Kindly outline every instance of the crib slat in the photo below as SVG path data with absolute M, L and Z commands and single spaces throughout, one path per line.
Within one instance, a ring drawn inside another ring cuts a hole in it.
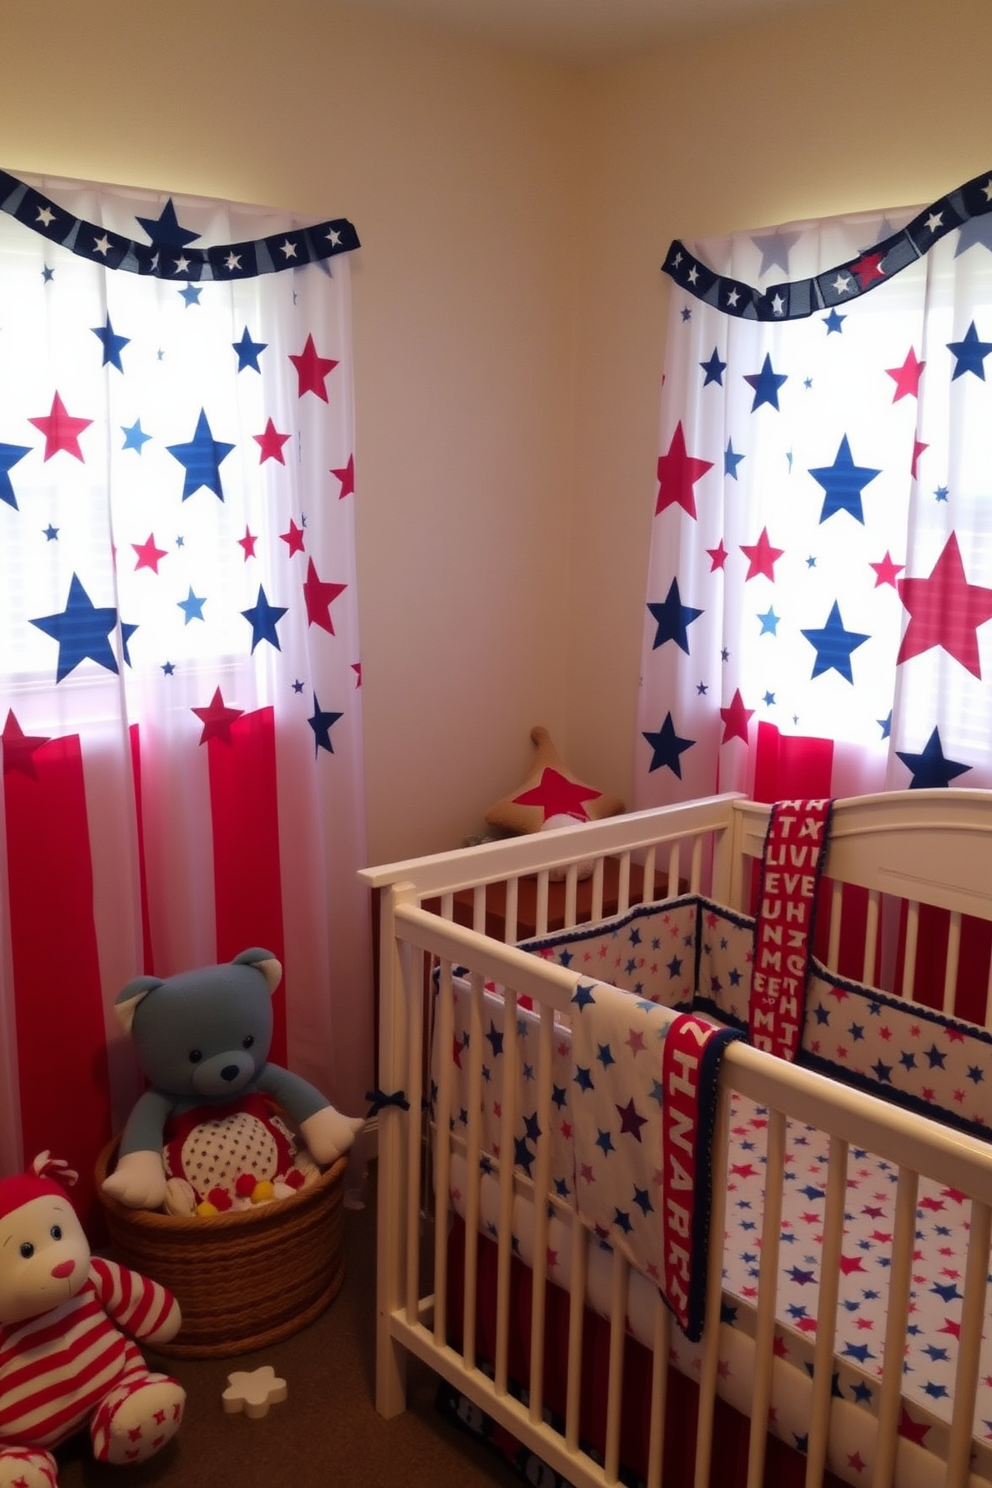
M 747 1488 L 762 1488 L 763 1483 L 773 1367 L 779 1248 L 785 1164 L 786 1117 L 782 1111 L 769 1110 L 768 1118 L 764 1212 L 763 1216 L 754 1361 L 754 1375 L 749 1443 Z
M 949 919 L 948 945 L 945 966 L 945 975 L 943 993 L 943 1011 L 946 1016 L 953 1016 L 960 954 L 962 916 L 959 911 L 951 911 Z
M 907 903 L 907 909 L 902 991 L 902 996 L 909 1001 L 914 1001 L 915 967 L 919 925 L 919 904 L 913 900 Z
M 703 836 L 697 836 L 693 839 L 690 874 L 690 888 L 692 893 L 698 893 L 702 891 L 702 860 L 704 841 Z
M 548 871 L 544 868 L 537 875 L 535 919 L 536 919 L 535 933 L 537 937 L 542 937 L 547 934 L 548 922 L 549 888 L 549 878 Z
M 902 1397 L 901 1392 L 905 1338 L 909 1312 L 913 1252 L 915 1244 L 918 1175 L 910 1169 L 899 1167 L 895 1211 L 895 1228 L 889 1277 L 888 1307 L 883 1358 L 883 1374 L 879 1405 L 876 1455 L 871 1488 L 890 1488 L 893 1483 Z
M 623 1357 L 628 1285 L 628 1264 L 615 1249 L 612 1256 L 612 1284 L 605 1449 L 604 1458 L 604 1474 L 608 1484 L 615 1484 L 618 1480 L 622 1393 L 623 1389 Z
M 436 1202 L 439 1216 L 446 1213 L 450 1193 L 451 1149 L 450 1120 L 452 1104 L 452 1065 L 450 1060 L 440 1060 L 436 1071 L 435 1126 L 435 1168 Z M 441 1278 L 446 1277 L 447 1255 L 447 1226 L 440 1220 L 435 1226 L 434 1247 L 435 1297 L 434 1330 L 435 1343 L 440 1346 L 446 1341 L 446 1286 L 441 1286 Z M 453 1037 L 453 988 L 450 962 L 443 962 L 440 967 L 437 1016 L 437 1035 L 441 1048 L 451 1049 Z M 416 1288 L 419 1277 L 411 1281 L 408 1275 L 407 1317 L 410 1322 L 415 1319 L 411 1310 L 417 1294 L 409 1291 L 411 1284 Z M 411 1205 L 408 1209 L 407 1220 L 412 1224 Z M 411 1059 L 416 1057 L 411 1042 Z
M 705 1314 L 707 1325 L 704 1330 L 699 1384 L 694 1481 L 694 1488 L 709 1488 L 715 1413 L 716 1386 L 719 1362 L 719 1321 L 723 1290 L 723 1244 L 710 1245 L 707 1268 Z M 727 1171 L 730 1111 L 730 1098 L 726 1087 L 721 1085 L 718 1094 L 712 1141 L 711 1173 L 712 1191 L 710 1220 L 711 1234 L 722 1237 L 725 1232 Z
M 422 1086 L 423 998 L 410 999 L 408 1032 L 409 1050 L 409 1061 L 406 1086 L 411 1102 L 416 1101 L 415 1109 L 419 1110 Z M 419 1227 L 408 1216 L 407 1239 L 407 1263 L 405 1284 L 407 1315 L 411 1320 L 416 1317 L 419 1275 Z M 407 1132 L 407 1182 L 410 1195 L 416 1195 L 419 1190 L 421 1135 L 419 1124 L 410 1122 Z M 403 979 L 406 986 L 415 986 L 422 964 L 422 957 L 413 954 L 412 948 L 404 947 Z M 417 1206 L 411 1201 L 410 1207 L 415 1210 Z
M 480 1211 L 480 1171 L 477 1156 L 481 1146 L 482 1063 L 484 982 L 481 974 L 473 972 L 470 977 L 471 994 L 470 999 L 468 1057 L 468 1117 L 466 1133 L 467 1155 L 465 1213 L 466 1237 L 476 1237 L 479 1231 Z M 478 1272 L 478 1248 L 473 1238 L 471 1243 L 466 1239 L 464 1284 L 463 1357 L 467 1368 L 474 1369 L 476 1357 L 475 1342 Z
M 655 898 L 656 848 L 653 843 L 646 851 L 643 864 L 642 875 L 642 903 L 652 903 Z
M 513 877 L 506 882 L 505 891 L 504 938 L 506 942 L 512 944 L 516 942 L 518 938 L 517 928 L 518 920 L 519 890 L 519 881 L 518 877 Z
M 864 951 L 862 971 L 862 979 L 866 984 L 876 985 L 876 964 L 880 919 L 880 895 L 878 890 L 872 888 L 868 893 Z
M 830 969 L 836 970 L 839 963 L 839 953 L 841 934 L 841 926 L 843 911 L 843 885 L 841 881 L 835 880 L 832 885 L 830 899 L 829 931 L 827 955 L 827 964 Z
M 604 861 L 603 857 L 597 857 L 594 862 L 594 867 L 591 885 L 591 896 L 590 919 L 594 923 L 603 917 L 604 876 Z
M 630 852 L 624 852 L 619 859 L 618 885 L 617 914 L 624 914 L 630 906 Z
M 564 928 L 571 928 L 576 924 L 577 916 L 577 899 L 578 865 L 573 863 L 568 865 L 565 879 Z
M 990 1242 L 992 1238 L 992 1208 L 973 1200 L 971 1207 L 971 1220 L 955 1381 L 953 1410 L 947 1460 L 947 1488 L 966 1488 L 969 1473 L 982 1336 L 986 1308 Z
M 678 894 L 680 859 L 679 841 L 675 840 L 671 843 L 668 862 L 668 879 L 666 887 L 666 897 L 672 897 Z
M 588 1232 L 573 1214 L 570 1228 L 571 1240 L 571 1261 L 568 1357 L 567 1366 L 565 1439 L 570 1452 L 578 1451 L 580 1423 L 584 1314 L 588 1268 Z
M 513 1163 L 507 1158 L 499 1163 L 499 1226 L 497 1260 L 497 1326 L 495 1372 L 495 1384 L 498 1395 L 506 1394 L 508 1384 L 508 1350 L 514 1185 Z M 512 989 L 507 989 L 504 996 L 503 1043 L 506 1070 L 515 1070 L 517 1066 L 517 998 Z M 515 1079 L 506 1079 L 503 1086 L 500 1131 L 501 1154 L 513 1153 L 513 1136 L 516 1119 L 516 1103 L 517 1091 Z
M 668 1363 L 671 1335 L 671 1317 L 659 1293 L 655 1299 L 652 1355 L 651 1406 L 646 1488 L 662 1488 L 663 1454 L 666 1425 Z
M 543 1413 L 546 1291 L 547 1287 L 548 1207 L 551 1167 L 551 1108 L 554 1023 L 554 1010 L 546 1005 L 541 1005 L 538 1041 L 537 1116 L 539 1125 L 534 1178 L 534 1253 L 532 1267 L 532 1310 L 531 1315 L 529 1416 L 533 1423 L 541 1422 Z
M 841 1257 L 844 1227 L 847 1174 L 848 1146 L 841 1138 L 831 1137 L 829 1148 L 823 1246 L 820 1267 L 813 1380 L 813 1397 L 808 1438 L 806 1488 L 818 1488 L 822 1484 L 825 1466 L 833 1385 L 833 1367 Z

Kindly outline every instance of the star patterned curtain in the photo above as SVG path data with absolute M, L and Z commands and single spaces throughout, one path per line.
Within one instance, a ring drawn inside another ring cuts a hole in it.
M 354 468 L 349 259 L 359 240 L 346 219 L 303 225 L 283 212 L 71 182 L 0 176 L 0 747 L 3 788 L 0 839 L 0 1161 L 6 1171 L 48 1147 L 86 1175 L 140 1091 L 140 1077 L 111 1007 L 122 985 L 141 972 L 164 976 L 264 946 L 283 962 L 271 1058 L 314 1081 L 339 1108 L 360 1114 L 372 1072 L 367 912 L 354 871 L 365 860 L 359 651 L 354 541 Z
M 639 807 L 738 789 L 767 801 L 907 788 L 992 785 L 992 520 L 992 386 L 992 175 L 985 173 L 923 209 L 858 215 L 671 246 L 663 268 L 673 285 L 661 404 L 661 427 L 636 734 L 635 801 Z

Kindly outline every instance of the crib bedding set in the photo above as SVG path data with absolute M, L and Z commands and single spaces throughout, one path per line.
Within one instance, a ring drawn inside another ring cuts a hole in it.
M 586 1306 L 608 1317 L 612 1250 L 630 1263 L 627 1330 L 650 1349 L 654 1296 L 660 1289 L 673 1316 L 670 1361 L 681 1374 L 698 1377 L 709 1195 L 706 1135 L 713 1118 L 718 1064 L 729 1041 L 740 1038 L 973 1135 L 988 1137 L 992 1037 L 984 1030 L 829 972 L 809 950 L 831 813 L 829 803 L 810 803 L 806 844 L 796 843 L 796 820 L 773 808 L 753 917 L 694 894 L 637 907 L 612 919 L 520 943 L 523 949 L 581 975 L 567 1016 L 556 1020 L 552 1077 L 551 1206 L 547 1243 L 550 1281 L 569 1287 L 573 1217 L 591 1233 Z M 827 1467 L 837 1478 L 855 1485 L 871 1483 L 883 1355 L 887 1285 L 895 1228 L 896 1168 L 864 1149 L 849 1152 Z M 969 1207 L 963 1194 L 925 1177 L 920 1179 L 899 1434 L 901 1488 L 943 1483 L 961 1317 Z M 789 1120 L 778 1253 L 774 1381 L 768 1431 L 801 1453 L 805 1450 L 809 1418 L 829 1139 L 813 1127 Z M 769 1114 L 735 1091 L 731 1102 L 718 1393 L 737 1412 L 750 1413 Z M 534 1090 L 539 1021 L 523 999 L 505 1002 L 502 988 L 488 983 L 483 995 L 481 1227 L 494 1237 L 498 1220 L 497 1170 L 504 1159 L 531 1178 L 539 1129 Z M 450 1206 L 464 1217 L 465 1165 L 460 1135 L 470 1115 L 467 1061 L 473 991 L 457 967 L 452 980 L 453 1040 L 432 1055 L 452 1065 Z M 970 1471 L 978 1481 L 992 1481 L 992 1343 L 984 1338 Z M 513 1251 L 525 1265 L 533 1258 L 533 1207 L 518 1193 L 513 1214 Z M 501 1112 L 508 1095 L 515 1115 L 513 1153 L 500 1151 Z M 620 1477 L 636 1485 L 639 1471 L 627 1463 Z

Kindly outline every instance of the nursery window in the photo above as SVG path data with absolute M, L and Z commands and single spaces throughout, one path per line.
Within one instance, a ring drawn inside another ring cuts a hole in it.
M 986 173 L 927 207 L 794 224 L 705 242 L 673 244 L 663 267 L 672 284 L 638 727 L 637 788 L 641 802 L 774 784 L 778 760 L 820 762 L 779 785 L 810 794 L 991 783 L 987 742 L 992 730 L 992 571 L 988 429 L 992 426 L 992 177 Z
M 354 452 L 349 259 L 359 240 L 346 218 L 303 223 L 284 211 L 82 182 L 17 178 L 0 171 L 0 1050 L 0 1161 L 6 1172 L 48 1147 L 84 1173 L 134 1101 L 136 1072 L 120 1049 L 112 1005 L 119 990 L 140 971 L 163 976 L 263 947 L 285 968 L 276 996 L 272 1058 L 305 1076 L 344 1109 L 361 1109 L 370 1074 L 371 1010 L 355 994 L 368 964 L 358 866 L 365 861 L 359 644 L 354 535 Z M 63 1040 L 51 1048 L 51 989 L 71 986 Z

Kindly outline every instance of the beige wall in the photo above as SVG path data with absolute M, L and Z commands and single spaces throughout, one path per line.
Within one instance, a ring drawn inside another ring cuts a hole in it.
M 370 859 L 376 862 L 451 845 L 480 828 L 483 810 L 519 779 L 530 760 L 529 727 L 544 721 L 574 769 L 629 800 L 638 662 L 654 484 L 666 287 L 658 268 L 670 239 L 871 206 L 925 201 L 992 164 L 984 74 L 992 38 L 990 0 L 901 0 L 873 8 L 858 2 L 648 53 L 627 63 L 576 71 L 315 0 L 174 1 L 156 9 L 110 0 L 0 0 L 5 81 L 0 113 L 0 166 L 276 204 L 308 214 L 350 216 L 364 241 L 353 268 L 357 412 L 358 523 Z

